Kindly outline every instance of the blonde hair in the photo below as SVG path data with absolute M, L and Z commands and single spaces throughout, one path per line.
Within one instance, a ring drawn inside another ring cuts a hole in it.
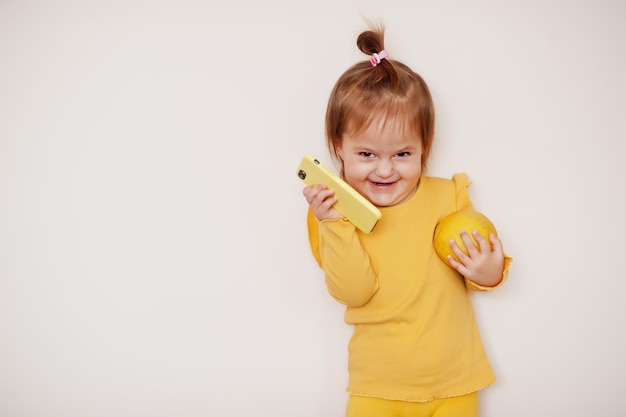
M 375 67 L 370 61 L 369 57 L 384 50 L 384 27 L 379 25 L 361 33 L 356 42 L 359 50 L 368 55 L 368 60 L 353 65 L 340 76 L 331 92 L 327 107 L 326 118 L 326 138 L 331 157 L 339 164 L 342 178 L 344 173 L 344 165 L 338 153 L 344 134 L 358 134 L 368 129 L 372 123 L 380 123 L 382 127 L 389 123 L 401 123 L 401 127 L 420 137 L 422 142 L 422 166 L 425 168 L 430 152 L 434 135 L 434 126 L 435 118 L 433 101 L 428 87 L 423 78 L 406 65 L 391 58 L 382 59 Z

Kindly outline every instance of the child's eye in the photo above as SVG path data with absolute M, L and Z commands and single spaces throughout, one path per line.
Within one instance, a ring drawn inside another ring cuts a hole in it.
M 406 157 L 410 155 L 411 154 L 407 151 L 403 151 L 405 152 L 401 152 L 396 155 L 399 157 Z
M 369 152 L 368 152 L 363 151 L 359 153 L 360 155 L 368 158 L 373 157 L 373 153 Z

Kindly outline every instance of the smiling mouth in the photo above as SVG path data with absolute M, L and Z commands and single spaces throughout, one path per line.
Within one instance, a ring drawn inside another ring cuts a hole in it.
M 372 183 L 376 186 L 383 187 L 387 187 L 392 185 L 396 183 L 394 182 L 376 182 L 372 181 Z

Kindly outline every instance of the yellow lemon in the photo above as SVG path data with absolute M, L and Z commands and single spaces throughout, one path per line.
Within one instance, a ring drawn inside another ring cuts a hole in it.
M 465 230 L 472 239 L 474 244 L 478 249 L 479 245 L 472 236 L 472 231 L 478 231 L 483 237 L 489 241 L 489 234 L 492 233 L 497 236 L 496 229 L 490 220 L 483 214 L 473 209 L 465 209 L 453 213 L 443 218 L 438 224 L 435 229 L 433 241 L 436 252 L 443 262 L 450 264 L 446 256 L 450 255 L 457 261 L 459 260 L 450 248 L 450 241 L 454 239 L 461 250 L 467 255 L 467 250 L 459 235 L 462 230 Z

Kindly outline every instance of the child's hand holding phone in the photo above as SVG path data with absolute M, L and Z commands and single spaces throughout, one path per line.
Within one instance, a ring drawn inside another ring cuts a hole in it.
M 303 193 L 313 213 L 318 220 L 334 220 L 340 218 L 341 215 L 333 206 L 338 200 L 334 193 L 334 191 L 323 184 L 312 184 L 314 185 L 309 185 L 304 188 Z

